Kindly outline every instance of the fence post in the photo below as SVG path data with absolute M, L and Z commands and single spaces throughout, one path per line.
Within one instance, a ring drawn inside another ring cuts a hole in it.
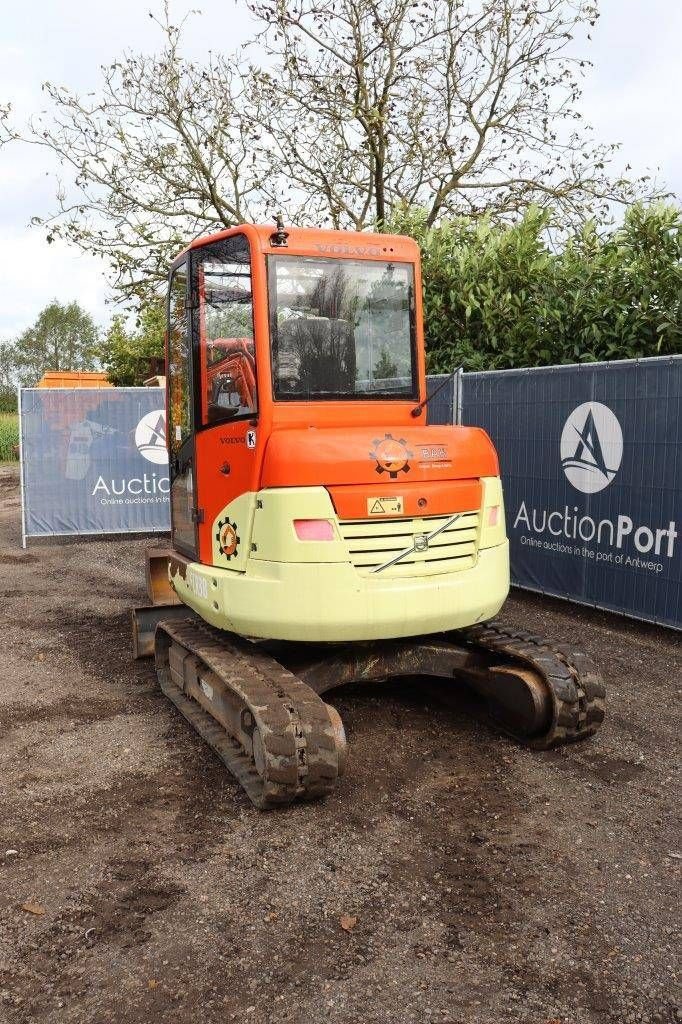
M 22 417 L 22 389 L 19 385 L 17 388 L 17 403 L 19 438 L 20 488 L 21 514 L 22 544 L 23 549 L 27 549 L 26 519 L 26 515 L 24 493 L 24 467 L 23 444 Z

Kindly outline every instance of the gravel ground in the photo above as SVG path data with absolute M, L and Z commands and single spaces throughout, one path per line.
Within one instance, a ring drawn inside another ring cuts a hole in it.
M 341 691 L 336 700 L 350 739 L 347 775 L 328 801 L 268 814 L 256 813 L 222 766 L 157 690 L 151 663 L 131 661 L 127 608 L 143 600 L 142 541 L 19 546 L 19 497 L 15 472 L 0 469 L 0 588 L 2 592 L 3 667 L 0 702 L 0 1020 L 9 1024 L 56 1022 L 139 1024 L 234 1021 L 351 1024 L 558 1024 L 679 1022 L 679 893 L 682 840 L 677 828 L 679 705 L 682 657 L 680 635 L 527 595 L 510 598 L 501 618 L 541 633 L 579 642 L 600 663 L 609 690 L 607 721 L 599 737 L 558 752 L 536 754 L 520 748 L 463 713 L 420 695 L 420 682 Z

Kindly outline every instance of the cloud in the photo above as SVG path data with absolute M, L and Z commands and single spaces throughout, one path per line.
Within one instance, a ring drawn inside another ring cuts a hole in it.
M 618 166 L 630 164 L 635 175 L 660 166 L 660 178 L 682 196 L 682 136 L 677 130 L 677 107 L 682 90 L 682 74 L 678 51 L 682 30 L 682 5 L 665 0 L 601 0 L 602 16 L 593 32 L 594 42 L 576 41 L 577 54 L 592 59 L 596 67 L 586 75 L 583 110 L 599 141 L 624 143 Z M 48 78 L 84 92 L 97 88 L 100 65 L 116 58 L 124 50 L 152 52 L 159 46 L 159 32 L 148 15 L 148 6 L 160 10 L 160 4 L 121 0 L 111 6 L 77 0 L 60 0 L 59 4 L 40 0 L 33 4 L 10 4 L 3 11 L 0 51 L 0 102 L 11 101 L 22 118 L 46 105 L 40 82 Z M 40 147 L 12 146 L 0 149 L 0 221 L 4 245 L 0 251 L 0 337 L 11 337 L 33 322 L 43 306 L 53 298 L 79 301 L 101 324 L 108 321 L 114 309 L 105 303 L 108 292 L 101 262 L 57 242 L 48 247 L 42 230 L 27 227 L 32 215 L 48 215 L 53 209 L 56 162 Z M 250 15 L 243 0 L 202 0 L 202 14 L 187 22 L 186 53 L 199 61 L 210 47 L 230 51 L 251 35 Z M 172 6 L 177 16 L 191 4 L 177 0 Z
M 633 176 L 655 171 L 661 182 L 682 199 L 682 137 L 677 129 L 678 110 L 682 89 L 682 64 L 679 57 L 679 42 L 682 37 L 682 5 L 661 0 L 601 0 L 601 16 L 593 32 L 593 41 L 581 51 L 590 58 L 594 66 L 586 75 L 582 106 L 586 119 L 593 125 L 596 137 L 601 141 L 622 143 L 618 164 L 631 164 Z
M 114 309 L 105 306 L 105 291 L 100 262 L 91 257 L 78 255 L 72 248 L 58 240 L 49 246 L 38 231 L 15 233 L 5 238 L 0 254 L 0 275 L 2 299 L 0 303 L 0 339 L 5 340 L 15 337 L 24 329 L 35 321 L 41 309 L 53 299 L 68 303 L 76 298 L 80 305 L 100 324 L 111 318 Z
M 149 8 L 160 11 L 160 3 L 139 4 L 139 0 L 120 0 L 114 5 L 95 5 L 85 0 L 61 0 L 57 5 L 38 0 L 38 4 L 13 4 L 3 11 L 0 47 L 0 102 L 11 102 L 18 121 L 41 111 L 46 106 L 41 86 L 46 79 L 63 84 L 84 93 L 97 88 L 101 65 L 111 62 L 125 50 L 152 52 L 159 48 L 160 32 L 148 15 Z M 108 322 L 116 308 L 106 303 L 110 295 L 102 262 L 60 242 L 47 245 L 43 228 L 30 228 L 31 216 L 47 216 L 55 209 L 55 187 L 60 170 L 57 160 L 41 147 L 15 144 L 0 149 L 0 222 L 4 244 L 0 250 L 0 339 L 11 338 L 35 321 L 42 307 L 54 298 L 66 301 L 77 300 L 101 325 Z M 199 59 L 218 39 L 222 49 L 234 49 L 250 35 L 250 16 L 245 4 L 204 0 L 202 17 L 191 17 L 186 24 L 186 54 Z M 171 5 L 178 16 L 191 5 L 177 2 Z

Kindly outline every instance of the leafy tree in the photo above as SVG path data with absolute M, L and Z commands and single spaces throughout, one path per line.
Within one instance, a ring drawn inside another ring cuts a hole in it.
M 134 331 L 127 330 L 125 316 L 121 315 L 114 316 L 100 349 L 100 358 L 111 382 L 117 386 L 140 386 L 152 373 L 152 367 L 155 362 L 164 360 L 165 319 L 165 303 L 158 299 L 145 305 L 141 311 Z
M 14 412 L 17 408 L 17 389 L 15 358 L 14 347 L 9 343 L 0 343 L 0 412 Z
M 156 56 L 127 54 L 103 69 L 100 86 L 93 95 L 79 96 L 64 85 L 45 84 L 53 109 L 25 130 L 4 132 L 52 151 L 72 174 L 69 186 L 58 191 L 56 213 L 43 221 L 49 239 L 61 236 L 112 265 L 114 287 L 126 296 L 149 296 L 165 272 L 170 258 L 189 237 L 250 219 L 263 219 L 282 205 L 291 221 L 363 229 L 381 225 L 404 205 L 422 205 L 429 228 L 441 218 L 484 211 L 509 219 L 530 203 L 560 211 L 564 222 L 602 211 L 607 203 L 630 200 L 642 189 L 607 173 L 614 146 L 595 143 L 581 120 L 579 79 L 588 61 L 569 56 L 569 41 L 592 26 L 598 14 L 593 0 L 298 0 L 246 0 L 260 27 L 261 66 L 244 54 L 209 53 L 202 63 L 182 57 L 182 24 L 172 24 L 167 3 L 158 22 L 164 45 Z
M 126 54 L 103 69 L 99 92 L 81 97 L 65 86 L 45 82 L 44 90 L 53 103 L 49 117 L 36 119 L 23 134 L 7 127 L 5 134 L 52 150 L 71 175 L 70 188 L 58 189 L 56 214 L 47 218 L 34 218 L 33 224 L 44 224 L 48 243 L 58 236 L 104 259 L 113 272 L 113 288 L 127 298 L 152 300 L 159 282 L 165 280 L 169 262 L 191 237 L 247 220 L 259 207 L 257 198 L 260 180 L 265 172 L 259 129 L 249 121 L 248 72 L 235 58 L 210 52 L 202 65 L 185 60 L 180 50 L 184 20 L 172 25 L 167 1 L 161 18 L 156 20 L 163 37 L 162 50 L 154 56 Z
M 422 246 L 424 289 L 424 314 L 429 370 L 443 373 L 462 363 L 466 369 L 489 369 L 649 356 L 682 352 L 682 209 L 664 204 L 647 207 L 637 204 L 627 211 L 621 228 L 600 233 L 594 222 L 587 222 L 557 251 L 550 247 L 551 214 L 532 206 L 518 223 L 510 226 L 495 224 L 489 218 L 449 220 L 432 229 L 425 211 L 404 211 L 393 220 L 392 228 L 414 235 Z
M 34 386 L 46 371 L 84 371 L 97 369 L 96 355 L 98 336 L 97 328 L 91 316 L 74 301 L 64 305 L 55 300 L 45 307 L 39 315 L 34 325 L 26 329 L 12 345 L 11 365 L 18 381 L 23 386 Z
M 604 236 L 600 235 L 594 222 L 589 222 L 567 245 L 556 263 L 560 287 L 555 290 L 554 317 L 561 326 L 562 346 L 565 356 L 573 360 L 594 360 L 629 358 L 682 352 L 682 208 L 661 205 L 651 208 L 635 205 L 627 211 L 621 228 Z
M 17 412 L 17 396 L 16 389 L 17 383 L 15 375 L 15 356 L 13 344 L 5 342 L 0 342 L 0 412 Z M 0 103 L 0 146 L 7 142 L 9 133 L 7 127 L 10 111 L 9 104 Z

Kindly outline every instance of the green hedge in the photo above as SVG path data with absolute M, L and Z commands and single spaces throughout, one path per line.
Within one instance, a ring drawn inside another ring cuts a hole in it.
M 682 352 L 682 210 L 670 205 L 634 206 L 627 211 L 622 227 L 600 231 L 591 221 L 554 249 L 550 213 L 531 207 L 515 225 L 496 225 L 486 218 L 453 220 L 428 229 L 423 211 L 408 210 L 393 219 L 390 229 L 414 236 L 421 245 L 424 285 L 424 315 L 429 371 L 443 373 L 461 364 L 468 369 L 490 369 L 641 357 Z

